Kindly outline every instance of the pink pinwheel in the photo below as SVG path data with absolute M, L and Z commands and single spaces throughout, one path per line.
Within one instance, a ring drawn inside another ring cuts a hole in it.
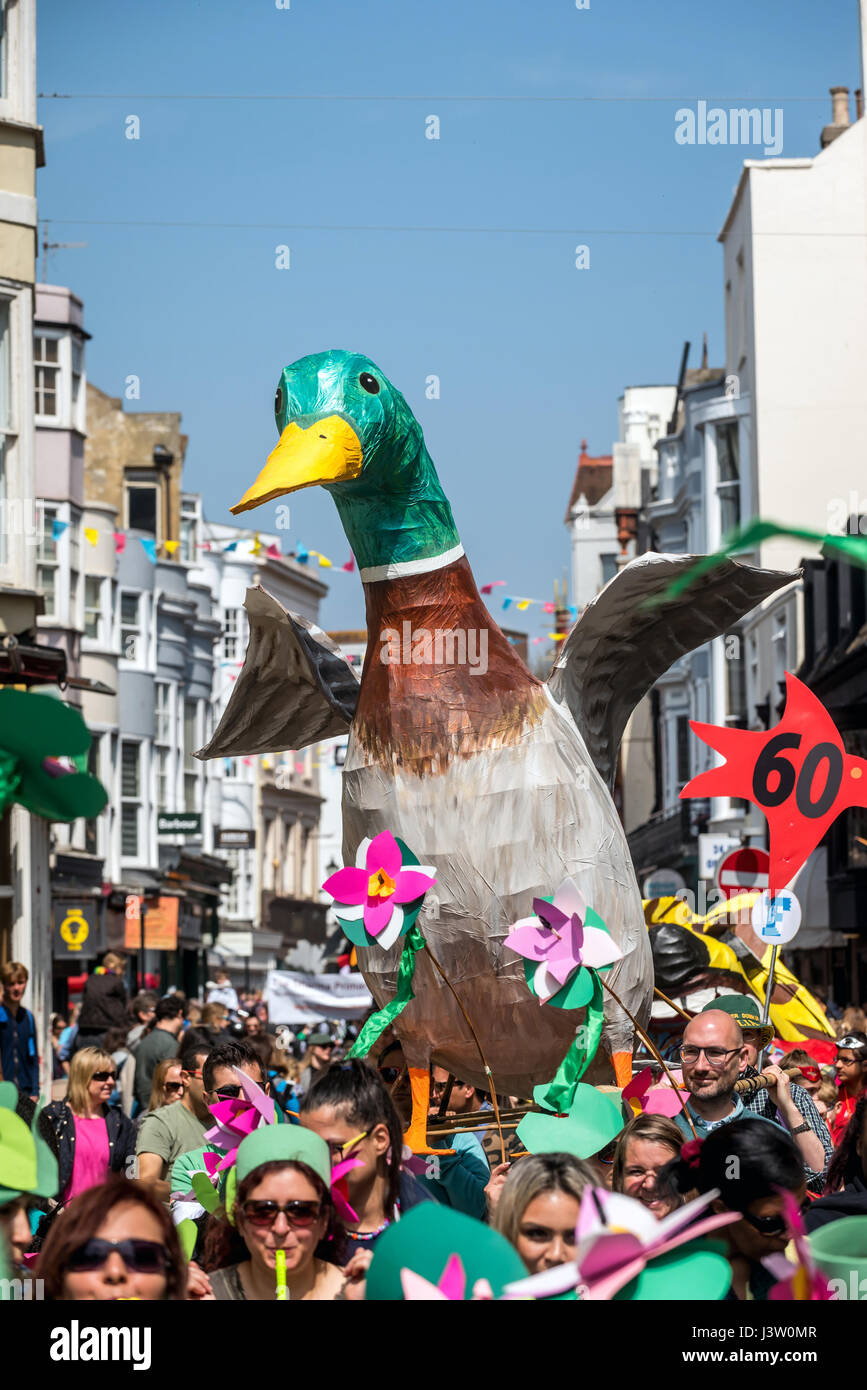
M 607 931 L 586 925 L 587 905 L 582 893 L 571 878 L 566 878 L 555 892 L 552 904 L 536 897 L 533 901 L 534 917 L 522 919 L 513 925 L 505 943 L 509 948 L 531 962 L 539 962 L 533 978 L 533 989 L 541 1003 L 545 1003 L 567 984 L 572 975 L 581 967 L 598 969 L 622 958 L 622 953 Z
M 738 1212 L 725 1212 L 694 1221 L 719 1195 L 719 1189 L 714 1189 L 659 1220 L 640 1202 L 623 1194 L 589 1186 L 583 1192 L 576 1230 L 576 1255 L 573 1261 L 505 1286 L 504 1296 L 511 1299 L 528 1297 L 543 1298 L 580 1288 L 583 1299 L 590 1301 L 608 1300 L 643 1271 L 649 1261 L 712 1231 L 742 1219 Z
M 276 1113 L 274 1101 L 248 1076 L 235 1066 L 234 1071 L 242 1090 L 240 1097 L 221 1100 L 209 1109 L 217 1122 L 204 1136 L 206 1142 L 220 1149 L 222 1153 L 205 1153 L 202 1160 L 210 1177 L 234 1165 L 238 1146 L 245 1137 L 263 1124 L 276 1123 Z
M 422 865 L 403 867 L 401 849 L 387 829 L 371 840 L 363 840 L 358 849 L 355 866 L 345 866 L 329 877 L 322 885 L 323 890 L 332 896 L 338 917 L 350 921 L 362 921 L 364 928 L 385 950 L 399 938 L 404 924 L 404 907 L 421 898 L 436 881 L 434 867 Z
M 349 1171 L 358 1166 L 363 1166 L 363 1160 L 357 1157 L 350 1157 L 332 1166 L 331 1173 L 331 1194 L 337 1216 L 341 1220 L 357 1223 L 359 1219 L 357 1214 L 349 1203 L 347 1185 L 345 1179 Z
M 833 1295 L 829 1284 L 823 1273 L 816 1267 L 798 1204 L 789 1192 L 781 1190 L 783 1209 L 788 1234 L 794 1244 L 796 1257 L 794 1262 L 788 1260 L 784 1254 L 775 1254 L 765 1257 L 762 1262 L 769 1271 L 777 1277 L 778 1281 L 768 1292 L 768 1299 L 776 1301 L 833 1301 Z
M 686 1095 L 666 1085 L 652 1086 L 653 1071 L 651 1067 L 646 1067 L 624 1088 L 621 1094 L 622 1100 L 628 1103 L 635 1116 L 642 1114 L 659 1114 L 672 1118 L 679 1114 L 686 1101 Z
M 436 1286 L 422 1276 L 407 1268 L 401 1268 L 401 1283 L 406 1301 L 463 1301 L 466 1287 L 466 1274 L 459 1255 L 453 1254 L 449 1258 Z M 487 1301 L 493 1299 L 493 1292 L 487 1279 L 478 1279 L 473 1286 L 472 1301 Z

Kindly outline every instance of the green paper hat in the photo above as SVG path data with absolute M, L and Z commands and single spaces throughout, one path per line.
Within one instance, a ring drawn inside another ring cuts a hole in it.
M 242 1140 L 239 1146 L 235 1166 L 236 1182 L 240 1183 L 255 1169 L 265 1163 L 279 1161 L 287 1162 L 294 1161 L 306 1164 L 321 1178 L 327 1189 L 331 1186 L 331 1161 L 329 1147 L 318 1134 L 301 1126 L 272 1124 L 262 1126 Z
M 846 1297 L 852 1296 L 849 1292 L 851 1276 L 854 1271 L 859 1282 L 867 1275 L 867 1216 L 842 1217 L 821 1227 L 809 1235 L 809 1243 L 816 1265 L 827 1278 L 841 1279 L 845 1281 Z
M 400 1270 L 409 1269 L 436 1285 L 452 1256 L 459 1256 L 466 1277 L 464 1301 L 471 1299 L 474 1284 L 480 1279 L 487 1280 L 496 1298 L 506 1283 L 527 1277 L 526 1267 L 515 1249 L 499 1232 L 464 1214 L 433 1202 L 423 1202 L 411 1209 L 401 1220 L 390 1225 L 376 1243 L 366 1282 L 366 1301 L 402 1301 L 404 1297 Z
M 616 1293 L 611 1301 L 718 1301 L 725 1298 L 731 1286 L 731 1267 L 723 1246 L 719 1242 L 699 1240 L 681 1249 L 676 1249 L 651 1260 L 636 1278 Z
M 760 1035 L 760 1045 L 762 1049 L 769 1046 L 774 1036 L 774 1026 L 770 1023 L 762 1024 L 760 1006 L 755 998 L 740 994 L 720 996 L 708 1002 L 702 1009 L 701 1013 L 718 1010 L 729 1014 L 743 1031 L 758 1031 Z
M 529 1153 L 568 1153 L 580 1159 L 586 1159 L 601 1151 L 620 1134 L 626 1123 L 620 1106 L 611 1095 L 599 1091 L 589 1084 L 579 1083 L 568 1115 L 559 1117 L 551 1113 L 529 1112 L 521 1121 L 515 1133 Z M 548 1089 L 548 1085 L 542 1085 L 533 1093 L 537 1103 L 542 1103 L 541 1098 Z
M 57 1161 L 38 1129 L 38 1118 L 41 1106 L 37 1106 L 31 1128 L 14 1112 L 19 1098 L 17 1089 L 12 1082 L 1 1082 L 0 1087 L 0 1207 L 27 1195 L 42 1197 L 53 1197 L 57 1195 L 59 1179 Z
M 0 815 L 10 802 L 17 802 L 31 812 L 51 821 L 71 821 L 79 817 L 94 818 L 102 811 L 108 800 L 107 793 L 97 779 L 84 772 L 62 772 L 54 775 L 45 768 L 46 758 L 73 757 L 87 754 L 92 737 L 79 713 L 54 697 L 4 688 L 0 692 Z

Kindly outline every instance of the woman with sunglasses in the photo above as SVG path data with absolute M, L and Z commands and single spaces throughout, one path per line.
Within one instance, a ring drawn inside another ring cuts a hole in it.
M 183 1099 L 185 1089 L 184 1076 L 181 1065 L 180 1059 L 168 1058 L 160 1062 L 155 1069 L 147 1114 Z
M 44 1243 L 35 1274 L 43 1282 L 46 1299 L 64 1301 L 148 1300 L 183 1299 L 186 1280 L 185 1267 L 176 1232 L 166 1208 L 141 1184 L 112 1175 L 99 1187 L 93 1187 L 74 1199 L 59 1215 Z
M 418 1202 L 432 1199 L 413 1175 L 402 1167 L 403 1133 L 399 1117 L 382 1077 L 371 1067 L 355 1059 L 331 1066 L 301 1099 L 301 1123 L 324 1139 L 330 1151 L 332 1165 L 351 1157 L 359 1162 L 345 1177 L 349 1203 L 359 1219 L 346 1223 L 335 1239 L 335 1261 L 355 1277 L 371 1257 L 375 1242 L 385 1229 Z
M 76 1052 L 71 1060 L 66 1101 L 52 1102 L 43 1112 L 43 1126 L 51 1136 L 59 1167 L 59 1200 L 65 1203 L 92 1187 L 103 1183 L 110 1172 L 123 1173 L 127 1171 L 127 1162 L 135 1152 L 135 1129 L 132 1122 L 120 1108 L 109 1104 L 117 1078 L 117 1069 L 110 1055 L 97 1048 L 85 1047 Z
M 710 1207 L 713 1212 L 739 1212 L 741 1219 L 714 1234 L 727 1242 L 732 1281 L 729 1299 L 765 1300 L 776 1279 L 761 1263 L 766 1256 L 783 1253 L 790 1238 L 784 1216 L 784 1194 L 789 1193 L 801 1207 L 806 1199 L 806 1180 L 802 1160 L 792 1138 L 776 1124 L 757 1116 L 746 1116 L 716 1127 L 703 1140 L 691 1140 L 681 1148 L 681 1155 L 663 1168 L 656 1179 L 659 1192 L 682 1196 L 696 1191 L 701 1194 L 717 1189 L 719 1194 Z
M 315 1134 L 296 1125 L 264 1125 L 242 1141 L 237 1152 L 235 1192 L 221 1214 L 209 1218 L 202 1266 L 209 1274 L 212 1297 L 218 1301 L 257 1300 L 332 1300 L 341 1295 L 346 1281 L 343 1273 L 325 1258 L 333 1246 L 335 1216 L 330 1187 L 331 1163 L 328 1146 Z

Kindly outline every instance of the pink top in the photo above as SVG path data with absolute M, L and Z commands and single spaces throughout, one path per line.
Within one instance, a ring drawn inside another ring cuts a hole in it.
M 74 1120 L 76 1141 L 72 1176 L 65 1197 L 66 1201 L 93 1186 L 103 1183 L 108 1176 L 110 1157 L 106 1119 L 101 1115 L 85 1118 L 75 1115 Z

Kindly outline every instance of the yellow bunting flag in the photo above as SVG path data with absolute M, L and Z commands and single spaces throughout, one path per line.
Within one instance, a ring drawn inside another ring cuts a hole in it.
M 99 533 L 98 529 L 87 527 L 84 530 L 84 534 L 87 541 L 94 546 L 97 544 Z
M 252 545 L 252 555 L 258 555 L 262 547 L 258 531 L 256 533 Z
M 180 544 L 180 542 L 176 540 L 172 541 L 166 540 L 164 543 L 164 548 L 170 555 L 174 555 Z
M 525 610 L 529 607 L 532 602 L 532 599 L 524 599 L 517 602 L 516 607 L 520 610 Z
M 556 642 L 560 642 L 565 640 L 567 634 L 559 633 L 555 633 L 553 632 L 548 634 L 549 639 Z

